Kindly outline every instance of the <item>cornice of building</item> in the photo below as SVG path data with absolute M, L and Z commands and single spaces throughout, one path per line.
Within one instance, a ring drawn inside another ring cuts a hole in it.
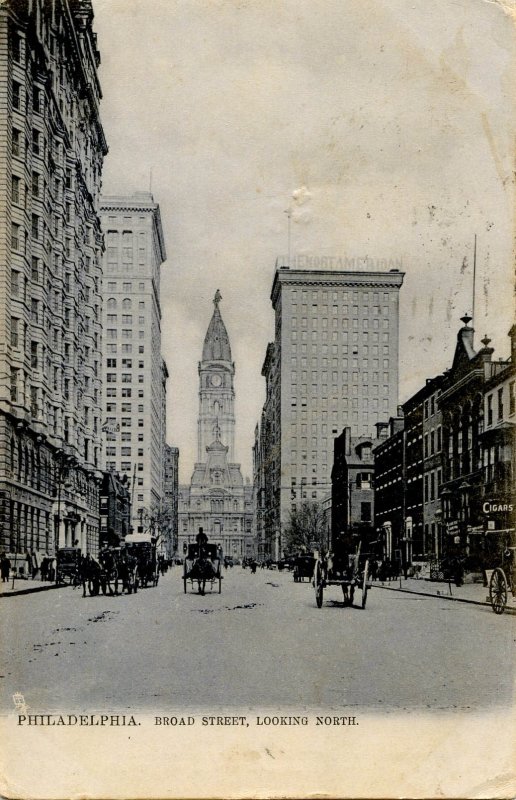
M 359 272 L 311 270 L 292 269 L 285 267 L 276 270 L 273 281 L 270 298 L 274 308 L 279 297 L 280 289 L 284 283 L 290 286 L 351 287 L 361 287 L 398 288 L 402 285 L 405 273 L 397 271 L 381 272 L 373 272 L 367 271 Z
M 471 370 L 464 376 L 447 388 L 444 388 L 439 398 L 439 406 L 441 406 L 456 393 L 463 390 L 468 384 L 478 379 L 483 380 L 484 376 L 484 370 L 482 365 L 480 368 L 476 368 Z

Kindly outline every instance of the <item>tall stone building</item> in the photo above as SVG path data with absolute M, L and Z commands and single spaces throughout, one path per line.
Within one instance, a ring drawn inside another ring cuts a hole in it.
M 252 531 L 252 518 L 253 488 L 249 480 L 244 483 L 240 466 L 234 459 L 235 446 L 234 383 L 235 366 L 233 362 L 228 334 L 219 309 L 221 296 L 218 290 L 214 298 L 214 311 L 205 337 L 199 371 L 198 461 L 195 465 L 190 485 L 179 487 L 179 542 L 181 551 L 188 542 L 193 542 L 201 526 L 213 543 L 220 544 L 226 556 L 242 558 L 254 554 L 254 543 Z
M 165 436 L 165 401 L 167 370 L 161 354 L 160 268 L 166 256 L 159 206 L 150 193 L 138 192 L 130 196 L 104 196 L 101 201 L 102 224 L 106 239 L 106 250 L 104 258 L 103 305 L 104 335 L 102 374 L 104 385 L 104 399 L 105 469 L 128 475 L 131 481 L 133 529 L 140 532 L 148 530 L 162 510 Z
M 179 489 L 178 482 L 179 460 L 179 448 L 166 444 L 165 446 L 164 469 L 164 486 L 163 519 L 164 548 L 167 554 L 170 559 L 178 551 L 178 507 Z
M 99 535 L 99 485 L 101 478 L 101 302 L 100 289 L 103 240 L 97 211 L 103 161 L 107 147 L 99 115 L 101 91 L 96 71 L 100 62 L 93 25 L 91 0 L 22 1 L 6 0 L 0 7 L 0 316 L 0 548 L 12 554 L 28 551 L 53 552 L 57 546 L 79 544 L 83 550 L 97 552 Z
M 404 275 L 395 269 L 388 272 L 349 272 L 304 270 L 281 267 L 275 273 L 271 295 L 275 318 L 275 339 L 273 352 L 269 346 L 262 373 L 267 380 L 267 398 L 262 419 L 261 445 L 254 449 L 264 461 L 267 502 L 263 535 L 268 556 L 279 557 L 278 546 L 291 509 L 303 499 L 321 502 L 331 489 L 331 472 L 333 457 L 333 440 L 344 427 L 350 427 L 351 436 L 368 436 L 376 423 L 396 412 L 398 397 L 398 301 Z

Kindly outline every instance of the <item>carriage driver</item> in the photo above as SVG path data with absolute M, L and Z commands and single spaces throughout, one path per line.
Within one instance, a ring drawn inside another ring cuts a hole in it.
M 334 572 L 340 574 L 348 579 L 352 578 L 355 569 L 356 553 L 356 545 L 351 534 L 342 531 L 333 537 L 332 546 L 332 568 Z
M 204 532 L 201 526 L 197 535 L 196 536 L 196 541 L 198 548 L 198 566 L 197 571 L 205 578 L 210 579 L 215 573 L 213 565 L 211 561 L 208 557 L 207 545 L 208 541 L 208 537 Z

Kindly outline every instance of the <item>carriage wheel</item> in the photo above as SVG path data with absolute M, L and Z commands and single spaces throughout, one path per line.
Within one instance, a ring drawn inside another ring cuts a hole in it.
M 504 571 L 500 568 L 496 568 L 492 573 L 489 586 L 489 595 L 492 608 L 495 614 L 502 614 L 506 608 L 507 602 L 507 580 Z
M 322 570 L 319 560 L 316 563 L 314 574 L 314 582 L 316 603 L 318 608 L 322 608 L 323 598 L 323 579 Z
M 368 569 L 369 563 L 367 559 L 364 566 L 362 589 L 362 609 L 365 609 L 368 589 L 367 583 L 368 575 Z

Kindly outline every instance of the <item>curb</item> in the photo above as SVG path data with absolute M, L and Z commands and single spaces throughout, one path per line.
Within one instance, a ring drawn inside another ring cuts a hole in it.
M 374 582 L 373 587 L 397 592 L 413 594 L 418 596 L 429 597 L 441 600 L 446 600 L 481 606 L 487 608 L 491 608 L 490 603 L 458 597 L 448 595 L 431 593 L 396 587 L 381 585 Z M 516 615 L 516 608 L 514 608 L 507 606 L 504 612 L 509 614 Z
M 4 593 L 0 593 L 0 598 L 4 598 L 8 597 L 17 596 L 47 591 L 53 590 L 59 588 L 63 588 L 64 584 L 56 585 L 54 584 L 49 586 L 35 587 L 21 589 L 17 589 Z

